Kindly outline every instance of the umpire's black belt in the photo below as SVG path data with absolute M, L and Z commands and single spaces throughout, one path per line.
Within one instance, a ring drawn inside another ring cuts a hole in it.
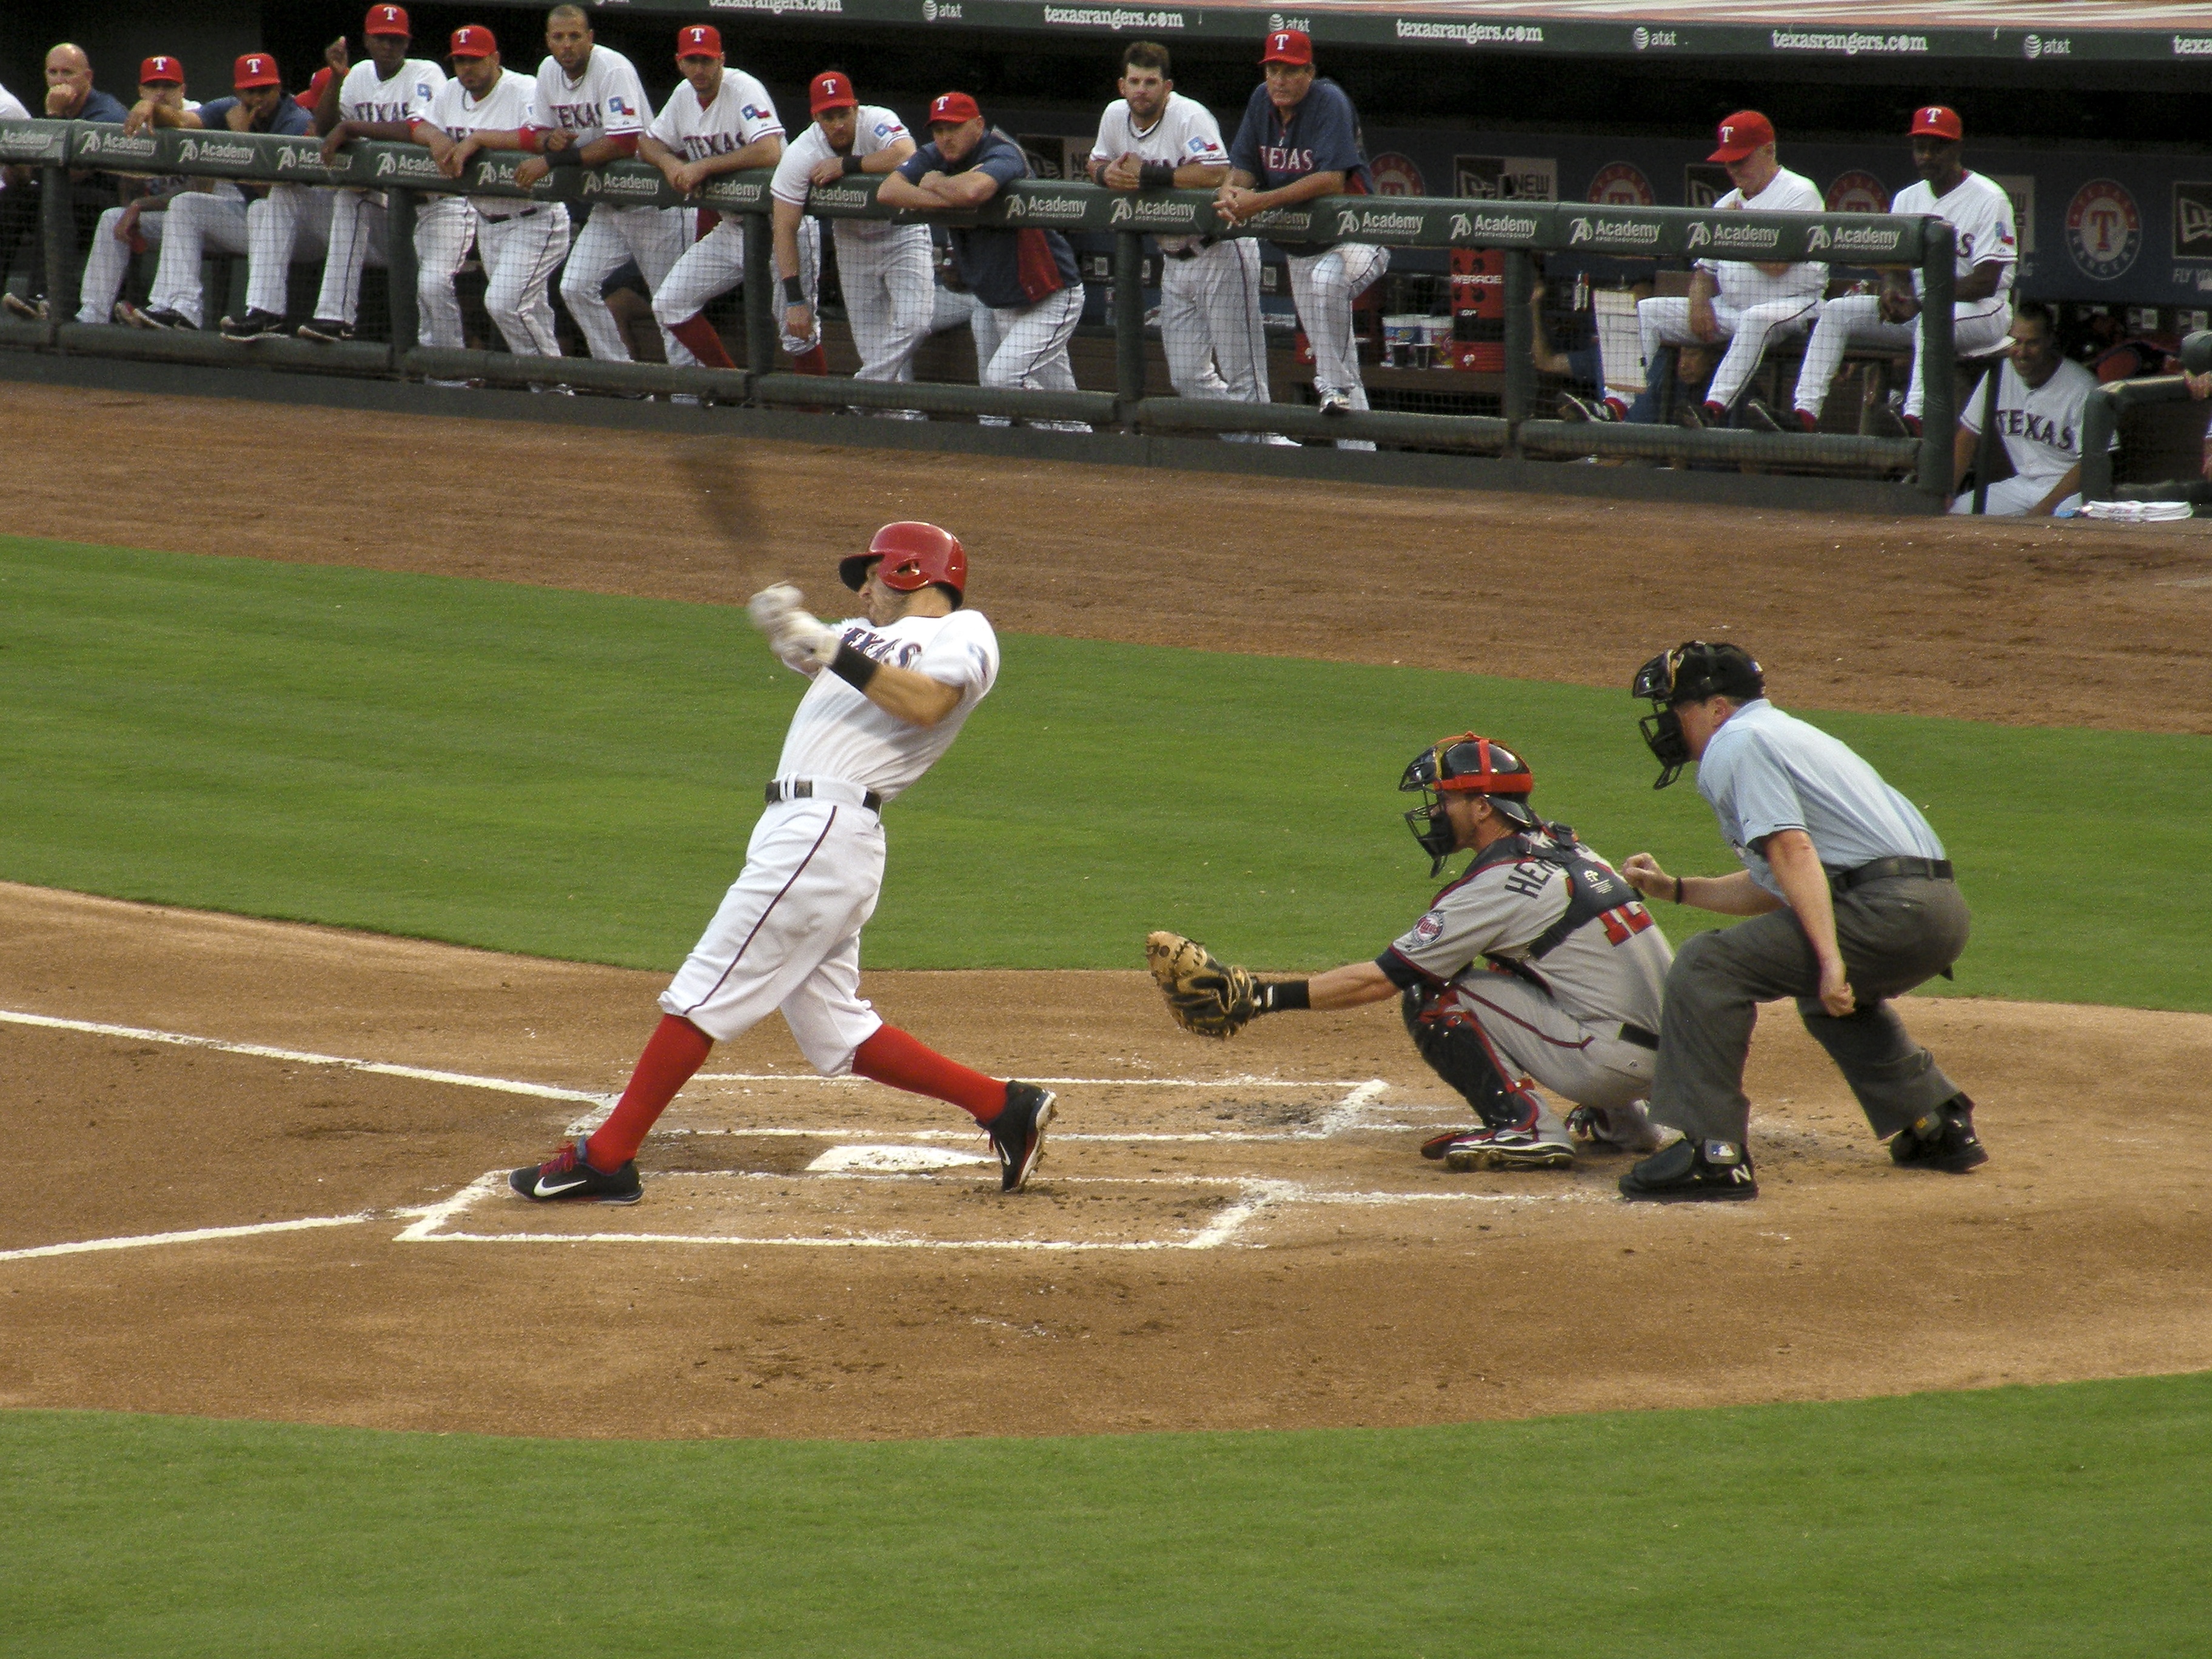
M 1198 238 L 1194 245 L 1177 249 L 1163 249 L 1166 258 L 1180 260 L 1194 259 L 1202 252 L 1216 245 L 1221 239 L 1215 234 L 1206 234 Z
M 765 799 L 771 805 L 806 799 L 823 799 L 860 806 L 878 813 L 883 802 L 878 793 L 839 780 L 780 779 L 771 781 L 766 785 Z
M 1947 881 L 1954 878 L 1954 866 L 1948 860 L 1935 860 L 1910 856 L 1895 856 L 1881 859 L 1846 871 L 1831 872 L 1828 879 L 1832 893 L 1839 895 L 1863 884 L 1879 880 L 1902 878 L 1919 878 Z

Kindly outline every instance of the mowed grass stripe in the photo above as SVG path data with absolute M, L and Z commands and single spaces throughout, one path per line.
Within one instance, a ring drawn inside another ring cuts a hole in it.
M 0 828 L 0 877 L 100 894 L 348 926 L 542 955 L 664 969 L 678 961 L 737 870 L 800 683 L 773 664 L 739 611 L 447 578 L 162 554 L 0 539 L 0 760 L 15 787 Z M 866 957 L 874 967 L 1133 967 L 1147 928 L 1173 925 L 1255 965 L 1299 969 L 1374 953 L 1423 908 L 1432 884 L 1399 817 L 1396 773 L 1419 746 L 1468 726 L 1518 742 L 1539 768 L 1539 805 L 1617 859 L 1641 847 L 1690 872 L 1734 866 L 1690 781 L 1657 794 L 1626 695 L 1495 678 L 1012 635 L 1000 684 L 942 764 L 886 815 L 894 852 Z M 1980 994 L 2212 1009 L 2212 972 L 2195 934 L 2212 894 L 2200 852 L 2202 803 L 2212 796 L 2212 739 L 1861 715 L 1819 715 L 1926 808 L 1963 868 L 1978 930 L 1955 988 Z M 1676 936 L 1710 917 L 1661 908 Z M 842 592 L 825 573 L 811 587 L 825 611 Z
M 1428 1429 L 872 1443 L 526 1441 L 71 1413 L 0 1414 L 0 1626 L 18 1656 L 431 1655 L 1111 1656 L 1651 1655 L 1670 1659 L 2197 1653 L 2210 1643 L 2212 1379 L 2191 1376 L 1749 1409 L 1609 1414 Z

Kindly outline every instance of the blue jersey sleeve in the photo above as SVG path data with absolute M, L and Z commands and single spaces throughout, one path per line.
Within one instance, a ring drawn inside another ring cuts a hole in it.
M 280 99 L 276 114 L 268 130 L 272 134 L 284 136 L 311 136 L 313 132 L 313 121 L 308 111 L 290 97 Z
M 1348 96 L 1333 84 L 1316 84 L 1300 110 L 1299 147 L 1310 151 L 1314 172 L 1343 171 L 1350 173 L 1364 164 L 1359 145 L 1357 117 Z
M 987 139 L 981 153 L 977 157 L 971 170 L 982 173 L 994 179 L 1001 188 L 1015 180 L 1027 176 L 1029 172 L 1027 159 L 1017 145 L 1003 141 L 992 142 Z
M 942 154 L 933 142 L 919 146 L 915 154 L 900 165 L 896 171 L 910 183 L 918 184 L 928 172 L 943 170 Z
M 210 131 L 220 131 L 227 128 L 227 117 L 229 110 L 236 106 L 237 100 L 234 96 L 207 101 L 196 112 L 204 129 Z
M 1267 89 L 1263 83 L 1249 99 L 1230 149 L 1231 165 L 1257 179 L 1263 177 L 1261 152 L 1265 124 L 1270 118 L 1271 106 L 1267 98 Z

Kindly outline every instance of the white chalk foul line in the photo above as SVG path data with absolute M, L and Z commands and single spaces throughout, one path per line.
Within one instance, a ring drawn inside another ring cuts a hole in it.
M 1139 1076 L 1105 1077 L 1059 1077 L 1025 1075 L 1023 1080 L 1044 1085 L 1207 1088 L 1240 1086 L 1327 1089 L 1362 1087 L 1370 1079 L 1290 1079 L 1255 1074 L 1236 1074 L 1213 1079 L 1159 1078 Z M 825 1077 L 812 1073 L 697 1073 L 694 1082 L 766 1082 L 857 1085 L 872 1080 L 851 1075 Z
M 0 1261 L 47 1257 L 200 1242 L 358 1224 L 375 1220 L 380 1212 L 369 1211 L 343 1216 L 307 1218 L 234 1226 L 198 1229 L 139 1236 L 113 1237 L 0 1251 Z

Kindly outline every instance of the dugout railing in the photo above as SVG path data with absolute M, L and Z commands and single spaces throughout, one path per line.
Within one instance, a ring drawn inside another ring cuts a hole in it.
M 969 215 L 901 215 L 877 205 L 874 179 L 854 177 L 812 191 L 808 211 L 820 218 L 872 217 L 1052 229 L 1110 240 L 1113 392 L 1012 390 L 930 381 L 879 383 L 761 369 L 780 361 L 766 171 L 722 175 L 685 197 L 643 162 L 557 171 L 527 191 L 514 184 L 518 153 L 482 154 L 459 180 L 443 176 L 421 146 L 357 140 L 325 165 L 317 140 L 174 128 L 130 136 L 113 125 L 36 120 L 0 123 L 0 162 L 41 168 L 51 314 L 44 324 L 0 326 L 0 343 L 65 353 L 234 364 L 250 349 L 258 365 L 303 370 L 538 386 L 553 378 L 579 389 L 690 395 L 708 402 L 793 409 L 878 408 L 1185 434 L 1269 430 L 1301 439 L 1365 439 L 1387 447 L 1531 459 L 1645 459 L 1735 468 L 1916 477 L 1929 507 L 1948 501 L 1957 395 L 1952 374 L 1928 374 L 1920 439 L 1572 422 L 1538 416 L 1533 307 L 1537 256 L 1553 252 L 1636 262 L 1730 257 L 1772 264 L 1814 258 L 1840 267 L 1916 267 L 1924 278 L 1920 349 L 1930 365 L 1954 362 L 1952 228 L 1936 217 L 1853 214 L 1779 214 L 1389 197 L 1326 198 L 1232 226 L 1220 221 L 1207 191 L 1115 192 L 1074 181 L 1022 180 Z M 1255 405 L 1148 393 L 1144 287 L 1145 237 L 1151 234 L 1260 237 L 1285 248 L 1351 240 L 1417 250 L 1490 249 L 1504 253 L 1503 381 L 1498 416 L 1374 410 L 1335 416 L 1287 402 Z M 732 371 L 427 350 L 417 345 L 413 209 L 422 192 L 508 196 L 574 203 L 711 208 L 744 224 L 742 325 L 749 368 Z M 274 339 L 241 349 L 216 338 L 74 324 L 76 270 L 67 179 L 70 169 L 371 189 L 389 192 L 388 341 L 334 346 Z

